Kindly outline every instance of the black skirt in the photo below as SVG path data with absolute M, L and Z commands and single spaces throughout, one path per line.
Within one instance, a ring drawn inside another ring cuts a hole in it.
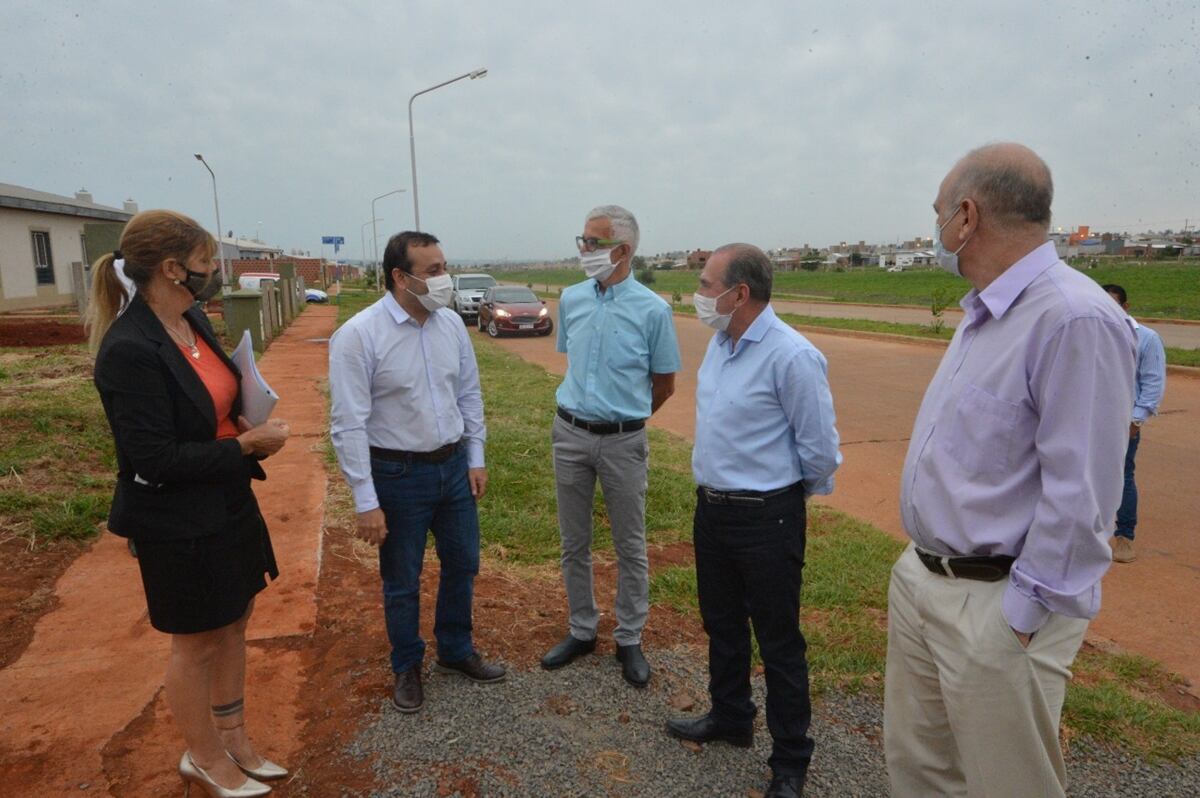
M 133 536 L 152 627 L 169 634 L 187 634 L 219 629 L 240 619 L 254 596 L 266 587 L 266 574 L 275 580 L 278 570 L 268 531 L 248 481 L 229 483 L 226 492 L 227 525 L 221 534 L 181 540 L 160 540 Z

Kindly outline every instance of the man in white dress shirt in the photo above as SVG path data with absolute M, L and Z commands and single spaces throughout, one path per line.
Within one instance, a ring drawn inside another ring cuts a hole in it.
M 352 490 L 357 510 L 357 536 L 378 546 L 386 623 L 395 680 L 392 703 L 403 713 L 417 712 L 423 704 L 422 671 L 425 645 L 419 634 L 419 590 L 427 533 L 433 533 L 441 567 L 434 632 L 437 642 L 437 669 L 484 683 L 503 680 L 505 668 L 483 661 L 472 644 L 472 594 L 479 563 L 480 538 L 476 502 L 486 490 L 487 474 L 484 464 L 485 425 L 477 364 L 466 329 L 456 314 L 446 308 L 453 290 L 438 239 L 426 233 L 405 231 L 390 238 L 383 260 L 388 294 L 345 323 L 330 340 L 331 436 L 340 467 Z

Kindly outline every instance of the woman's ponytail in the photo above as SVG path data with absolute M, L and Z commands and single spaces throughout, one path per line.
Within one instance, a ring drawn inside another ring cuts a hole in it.
M 84 316 L 84 322 L 89 338 L 89 346 L 93 353 L 98 350 L 100 343 L 117 316 L 122 306 L 129 298 L 125 288 L 117 276 L 115 262 L 120 254 L 115 252 L 102 255 L 92 266 L 92 281 L 88 303 Z

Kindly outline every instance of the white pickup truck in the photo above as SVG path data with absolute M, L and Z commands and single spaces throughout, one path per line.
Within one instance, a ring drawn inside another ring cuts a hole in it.
M 488 289 L 497 285 L 496 280 L 489 274 L 457 274 L 452 276 L 454 292 L 453 305 L 454 309 L 466 323 L 478 317 L 480 299 Z

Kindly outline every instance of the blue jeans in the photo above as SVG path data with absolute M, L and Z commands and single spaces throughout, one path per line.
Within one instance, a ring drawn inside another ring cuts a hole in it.
M 388 531 L 379 553 L 386 627 L 391 647 L 392 670 L 398 674 L 422 663 L 426 644 L 420 635 L 420 580 L 428 531 L 432 531 L 441 568 L 434 626 L 438 659 L 444 662 L 460 662 L 475 653 L 472 641 L 472 614 L 473 582 L 479 568 L 480 538 L 476 503 L 470 492 L 465 448 L 461 447 L 448 461 L 438 464 L 371 460 L 373 480 Z
M 1140 440 L 1140 430 L 1136 435 L 1130 438 L 1125 459 L 1123 496 L 1121 504 L 1117 512 L 1115 535 L 1131 540 L 1135 539 L 1135 529 L 1137 522 L 1137 514 L 1138 494 L 1135 482 L 1135 458 Z

